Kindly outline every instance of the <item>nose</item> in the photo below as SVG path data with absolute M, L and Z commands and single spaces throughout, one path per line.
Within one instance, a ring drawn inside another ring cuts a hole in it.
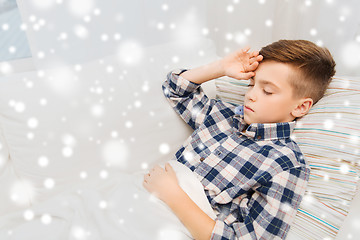
M 256 96 L 254 87 L 250 88 L 248 88 L 247 93 L 246 91 L 245 98 L 247 98 L 249 100 L 253 101 L 254 103 L 256 100 Z

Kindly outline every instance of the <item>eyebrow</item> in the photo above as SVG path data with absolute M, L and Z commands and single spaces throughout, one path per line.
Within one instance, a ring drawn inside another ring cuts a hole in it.
M 267 84 L 272 86 L 277 89 L 280 90 L 280 88 L 275 84 L 267 80 L 259 79 L 261 80 L 257 80 L 258 82 L 264 85 L 268 85 Z M 254 77 L 249 78 L 252 79 L 255 81 Z

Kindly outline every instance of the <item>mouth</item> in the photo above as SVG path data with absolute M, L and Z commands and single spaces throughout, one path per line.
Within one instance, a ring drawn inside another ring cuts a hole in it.
M 251 111 L 253 112 L 255 111 L 247 106 L 245 106 L 245 110 Z

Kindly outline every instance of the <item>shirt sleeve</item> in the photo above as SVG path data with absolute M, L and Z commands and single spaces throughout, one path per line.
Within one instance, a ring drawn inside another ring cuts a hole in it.
M 204 121 L 205 118 L 210 112 L 217 100 L 208 98 L 200 84 L 195 83 L 188 80 L 179 75 L 188 69 L 175 69 L 167 74 L 167 78 L 162 85 L 162 89 L 165 96 L 173 108 L 188 125 L 194 130 L 198 128 Z
M 303 197 L 307 183 L 308 175 L 300 168 L 293 168 L 289 170 L 281 172 L 275 175 L 272 180 L 254 190 L 251 197 L 242 199 L 234 212 L 223 221 L 215 219 L 216 223 L 211 236 L 211 240 L 244 239 L 254 240 L 255 239 L 285 239 Z M 236 219 L 232 224 L 226 224 L 227 219 Z

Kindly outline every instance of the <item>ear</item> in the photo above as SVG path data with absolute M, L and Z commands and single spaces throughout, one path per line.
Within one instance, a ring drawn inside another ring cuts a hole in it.
M 295 118 L 300 117 L 306 115 L 311 108 L 313 104 L 313 100 L 310 98 L 304 98 L 306 99 L 301 99 L 300 102 L 298 102 L 297 106 L 293 109 L 291 113 Z

